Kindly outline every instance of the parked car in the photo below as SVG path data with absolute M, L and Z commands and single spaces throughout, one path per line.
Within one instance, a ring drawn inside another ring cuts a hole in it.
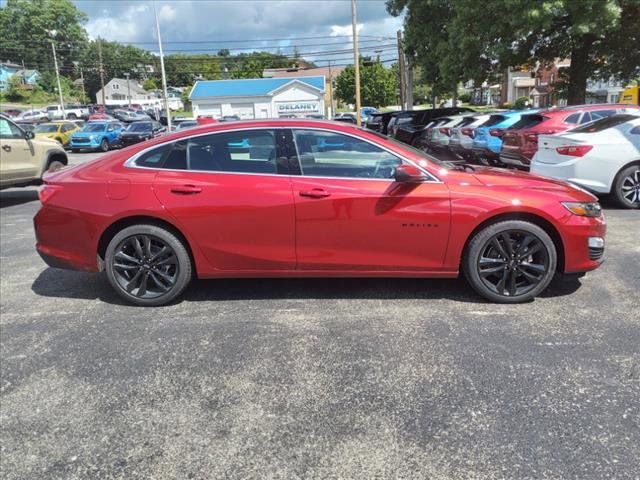
M 38 109 L 32 109 L 21 112 L 12 119 L 18 122 L 29 123 L 37 123 L 48 122 L 50 119 L 46 111 Z
M 94 113 L 89 116 L 87 120 L 88 122 L 96 121 L 115 120 L 115 118 L 108 114 L 104 113 Z
M 488 120 L 476 128 L 474 136 L 472 150 L 476 157 L 483 163 L 487 165 L 501 165 L 499 157 L 502 147 L 502 140 L 505 130 L 519 121 L 522 115 L 537 112 L 536 110 L 529 110 L 525 111 L 511 111 L 496 113 L 491 115 Z
M 166 128 L 158 122 L 152 121 L 137 121 L 129 124 L 120 135 L 119 141 L 122 146 L 127 146 L 154 138 L 166 132 Z
M 369 117 L 373 114 L 379 113 L 378 109 L 374 107 L 361 107 L 360 111 L 361 121 L 362 124 L 365 124 Z
M 435 152 L 443 154 L 444 153 L 449 153 L 449 147 L 452 131 L 455 127 L 461 126 L 465 121 L 467 115 L 453 115 L 449 117 L 449 121 L 441 124 L 433 128 L 432 131 L 430 142 L 431 149 Z
M 23 130 L 26 132 L 28 131 L 30 132 L 34 132 L 35 128 L 38 124 L 36 123 L 25 122 L 19 121 L 14 122 Z
M 127 123 L 137 122 L 138 121 L 151 120 L 149 116 L 145 113 L 141 111 L 140 112 L 129 110 L 119 109 L 121 110 L 114 110 L 113 115 L 116 119 L 122 122 Z
M 35 128 L 34 131 L 36 138 L 49 138 L 58 142 L 64 147 L 69 145 L 71 134 L 81 129 L 76 123 L 69 121 L 60 121 L 58 122 L 54 122 L 38 124 Z
M 61 106 L 56 104 L 57 105 L 49 105 L 46 110 L 47 110 L 47 117 L 51 120 L 62 120 L 67 119 L 71 120 L 80 119 L 88 119 L 91 113 L 88 107 L 84 107 L 80 105 L 67 105 L 63 111 Z
M 456 278 L 462 270 L 475 291 L 494 302 L 514 303 L 530 300 L 547 288 L 557 271 L 578 275 L 600 266 L 604 249 L 605 223 L 595 196 L 563 182 L 518 172 L 447 164 L 399 142 L 349 124 L 300 120 L 222 123 L 176 133 L 46 176 L 40 195 L 42 205 L 34 220 L 37 251 L 48 265 L 92 272 L 103 270 L 115 291 L 130 303 L 149 306 L 165 304 L 180 296 L 193 278 L 347 276 Z
M 531 163 L 531 171 L 538 174 L 571 182 L 600 195 L 610 193 L 621 207 L 640 209 L 640 116 L 628 114 L 616 114 L 573 129 L 561 134 L 538 136 L 539 148 Z
M 448 146 L 449 151 L 458 158 L 469 161 L 477 160 L 472 149 L 476 128 L 488 120 L 490 113 L 480 114 L 465 116 L 461 123 L 451 128 L 450 138 Z
M 618 113 L 635 113 L 640 116 L 640 107 L 636 106 L 620 104 L 592 104 L 545 110 L 537 113 L 522 115 L 521 119 L 506 130 L 503 136 L 503 145 L 500 155 L 500 161 L 505 164 L 528 169 L 531 159 L 538 149 L 538 136 L 542 134 L 551 134 L 564 132 L 579 125 L 585 124 Z
M 365 126 L 369 129 L 380 133 L 387 136 L 388 130 L 388 125 L 393 117 L 397 116 L 398 112 L 385 112 L 383 113 L 375 113 L 370 116 L 367 120 Z
M 356 113 L 346 112 L 338 115 L 334 116 L 333 120 L 339 122 L 349 123 L 356 124 L 357 122 Z
M 195 120 L 186 120 L 182 122 L 181 122 L 176 126 L 176 130 L 182 130 L 191 128 L 195 127 L 199 125 L 197 121 Z
M 83 149 L 107 151 L 113 146 L 117 145 L 121 134 L 124 129 L 123 125 L 116 121 L 97 121 L 86 123 L 81 130 L 71 134 L 70 145 L 73 152 L 78 152 Z
M 451 117 L 441 117 L 433 120 L 428 123 L 422 130 L 419 136 L 413 141 L 413 146 L 431 154 L 435 151 L 432 144 L 433 134 L 436 129 L 441 126 L 451 121 Z
M 56 141 L 46 138 L 35 138 L 33 131 L 25 131 L 8 117 L 0 115 L 0 188 L 21 187 L 39 183 L 44 173 L 48 171 L 53 171 L 67 165 L 67 156 L 61 145 Z
M 237 115 L 224 115 L 219 118 L 220 123 L 221 122 L 225 122 L 238 121 L 240 120 L 240 117 Z
M 324 114 L 319 113 L 315 113 L 313 114 L 309 114 L 305 115 L 305 118 L 320 120 L 324 120 L 325 118 Z
M 429 109 L 405 111 L 398 113 L 389 134 L 398 140 L 411 145 L 415 145 L 416 140 L 424 129 L 431 120 L 445 116 L 449 116 L 474 113 L 472 109 L 460 107 L 447 108 Z
M 23 110 L 13 108 L 9 108 L 5 110 L 3 110 L 0 113 L 10 118 L 15 117 L 21 114 Z

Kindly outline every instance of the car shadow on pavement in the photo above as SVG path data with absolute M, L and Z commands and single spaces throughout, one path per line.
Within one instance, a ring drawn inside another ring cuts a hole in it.
M 191 284 L 182 297 L 174 303 L 179 303 L 184 300 L 191 301 L 275 300 L 280 299 L 403 299 L 427 300 L 444 299 L 469 303 L 490 303 L 474 292 L 464 279 L 376 278 L 264 278 L 262 279 L 230 279 L 196 280 Z M 32 285 L 32 291 L 40 296 L 91 300 L 98 299 L 106 303 L 117 305 L 129 305 L 111 289 L 104 273 L 96 274 L 48 268 L 41 272 Z M 580 286 L 578 279 L 571 281 L 554 281 L 549 289 L 542 293 L 541 297 L 549 298 L 568 295 L 576 291 Z
M 0 208 L 4 208 L 22 204 L 27 203 L 38 200 L 38 191 L 31 189 L 27 190 L 21 189 L 20 190 L 4 191 L 0 192 Z

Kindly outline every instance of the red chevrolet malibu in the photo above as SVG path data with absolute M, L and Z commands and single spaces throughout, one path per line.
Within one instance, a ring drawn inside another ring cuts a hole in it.
M 410 147 L 348 124 L 307 120 L 266 120 L 213 124 L 179 132 L 103 156 L 98 160 L 48 174 L 40 191 L 41 208 L 35 218 L 37 250 L 49 266 L 96 272 L 104 270 L 112 287 L 125 299 L 137 305 L 160 305 L 179 297 L 193 278 L 248 277 L 457 277 L 462 271 L 476 292 L 492 301 L 510 303 L 530 300 L 545 289 L 556 272 L 578 274 L 597 268 L 603 257 L 605 222 L 594 196 L 566 183 L 519 172 L 446 164 Z

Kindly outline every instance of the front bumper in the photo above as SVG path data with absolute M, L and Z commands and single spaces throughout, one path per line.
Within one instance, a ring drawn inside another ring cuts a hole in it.
M 99 148 L 100 144 L 99 140 L 71 139 L 69 144 L 72 149 L 95 149 Z
M 582 217 L 574 215 L 570 215 L 565 223 L 565 228 L 563 228 L 561 234 L 564 245 L 564 273 L 578 273 L 593 270 L 599 267 L 604 260 L 605 245 L 604 241 L 606 233 L 606 221 L 604 216 L 598 217 Z M 596 245 L 590 239 L 598 238 L 603 240 L 602 246 Z

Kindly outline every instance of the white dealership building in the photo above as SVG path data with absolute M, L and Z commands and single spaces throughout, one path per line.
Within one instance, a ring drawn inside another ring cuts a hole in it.
M 189 95 L 192 106 L 194 117 L 205 116 L 211 116 L 218 118 L 227 115 L 236 115 L 242 119 L 275 118 L 294 115 L 302 117 L 312 114 L 323 114 L 325 110 L 324 100 L 325 86 L 325 79 L 322 75 L 317 77 L 299 77 L 200 81 L 196 82 Z

